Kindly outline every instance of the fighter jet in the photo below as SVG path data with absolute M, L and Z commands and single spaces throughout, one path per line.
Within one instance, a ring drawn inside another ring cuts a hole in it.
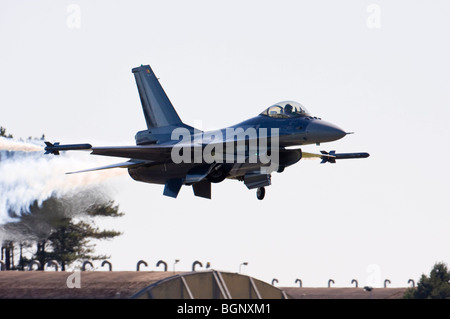
M 242 181 L 248 189 L 257 189 L 257 199 L 262 200 L 265 196 L 265 187 L 271 185 L 271 174 L 275 172 L 280 173 L 303 158 L 318 158 L 323 163 L 335 163 L 338 159 L 367 158 L 369 153 L 341 153 L 323 151 L 319 154 L 302 152 L 300 146 L 325 143 L 338 140 L 349 134 L 337 126 L 312 115 L 303 105 L 294 101 L 284 101 L 271 105 L 258 115 L 235 125 L 219 130 L 205 132 L 183 123 L 161 85 L 155 74 L 149 65 L 142 65 L 131 70 L 135 78 L 146 123 L 148 128 L 135 134 L 136 145 L 130 146 L 94 147 L 90 144 L 77 144 L 63 145 L 46 141 L 45 154 L 59 155 L 60 151 L 79 150 L 89 150 L 94 155 L 128 158 L 126 162 L 74 172 L 68 174 L 115 168 L 126 168 L 131 178 L 137 181 L 164 185 L 164 195 L 176 198 L 183 185 L 192 186 L 195 196 L 211 199 L 211 184 L 223 182 L 226 178 Z

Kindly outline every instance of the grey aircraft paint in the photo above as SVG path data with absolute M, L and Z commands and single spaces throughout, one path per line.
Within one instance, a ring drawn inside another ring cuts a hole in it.
M 232 126 L 213 132 L 203 132 L 183 123 L 149 65 L 143 65 L 132 69 L 136 82 L 148 130 L 136 132 L 136 146 L 112 147 L 93 147 L 89 144 L 78 144 L 62 145 L 55 143 L 46 142 L 45 153 L 58 155 L 60 151 L 75 150 L 92 150 L 91 154 L 127 158 L 127 162 L 80 171 L 75 173 L 114 168 L 127 168 L 130 176 L 137 181 L 165 185 L 163 195 L 176 198 L 183 185 L 192 185 L 195 196 L 211 199 L 211 183 L 218 183 L 227 178 L 242 181 L 250 189 L 257 189 L 257 199 L 264 199 L 265 187 L 271 185 L 271 172 L 283 172 L 285 168 L 296 163 L 303 157 L 313 157 L 321 159 L 323 163 L 335 163 L 336 159 L 367 158 L 369 153 L 340 153 L 323 151 L 319 154 L 303 153 L 298 146 L 330 142 L 343 138 L 347 133 L 336 125 L 310 115 L 304 106 L 294 101 L 285 101 L 272 105 L 257 116 Z M 182 147 L 184 156 L 186 151 L 191 153 L 190 161 L 175 163 L 172 152 L 175 147 Z M 189 133 L 189 141 L 172 140 L 173 133 L 178 131 Z M 201 156 L 208 147 L 214 149 L 214 161 L 207 161 Z M 261 161 L 261 155 L 269 156 L 277 153 L 277 163 Z M 239 144 L 241 149 L 244 158 L 237 157 Z M 229 131 L 242 133 L 228 137 Z M 255 154 L 259 156 L 255 162 L 251 160 Z M 232 145 L 232 150 L 225 148 Z

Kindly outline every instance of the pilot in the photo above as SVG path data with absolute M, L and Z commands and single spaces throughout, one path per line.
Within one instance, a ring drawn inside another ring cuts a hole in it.
M 291 115 L 293 110 L 293 109 L 292 105 L 288 104 L 286 104 L 286 106 L 284 108 L 284 113 L 287 115 Z

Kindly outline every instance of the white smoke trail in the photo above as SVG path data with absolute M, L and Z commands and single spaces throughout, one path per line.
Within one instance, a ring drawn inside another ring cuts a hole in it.
M 0 150 L 9 151 L 33 152 L 42 151 L 43 147 L 39 145 L 37 145 L 35 141 L 31 140 L 27 142 L 19 141 L 9 138 L 0 137 Z
M 127 170 L 118 168 L 114 169 L 67 175 L 66 172 L 73 171 L 105 165 L 105 159 L 88 155 L 86 152 L 63 153 L 59 156 L 49 155 L 44 155 L 43 146 L 37 146 L 33 144 L 22 143 L 22 152 L 10 152 L 0 151 L 0 224 L 11 221 L 11 214 L 18 216 L 27 211 L 31 204 L 37 200 L 39 204 L 52 196 L 60 197 L 66 194 L 81 191 L 85 188 L 103 184 L 110 178 L 126 174 Z M 34 146 L 42 153 L 35 152 L 29 153 Z M 15 144 L 8 141 L 8 147 Z

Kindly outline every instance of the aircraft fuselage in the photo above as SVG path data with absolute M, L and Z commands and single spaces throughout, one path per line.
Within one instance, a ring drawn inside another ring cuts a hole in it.
M 131 69 L 135 78 L 147 128 L 135 134 L 136 146 L 93 147 L 89 144 L 78 144 L 64 145 L 46 142 L 45 153 L 58 155 L 60 151 L 75 150 L 91 150 L 93 155 L 110 156 L 130 159 L 124 162 L 72 173 L 76 173 L 115 168 L 127 168 L 130 176 L 138 181 L 165 185 L 163 194 L 175 198 L 183 185 L 191 185 L 196 196 L 207 198 L 211 198 L 211 183 L 218 183 L 227 178 L 240 180 L 250 189 L 257 189 L 257 199 L 263 199 L 265 192 L 264 187 L 270 185 L 271 172 L 283 172 L 285 168 L 298 162 L 303 156 L 320 158 L 322 162 L 335 163 L 337 159 L 360 158 L 368 157 L 369 153 L 337 153 L 333 151 L 316 154 L 303 153 L 297 146 L 330 142 L 343 138 L 347 133 L 336 125 L 312 116 L 304 106 L 294 101 L 283 101 L 268 107 L 259 115 L 232 126 L 220 130 L 205 132 L 196 129 L 182 122 L 156 76 L 148 64 Z

